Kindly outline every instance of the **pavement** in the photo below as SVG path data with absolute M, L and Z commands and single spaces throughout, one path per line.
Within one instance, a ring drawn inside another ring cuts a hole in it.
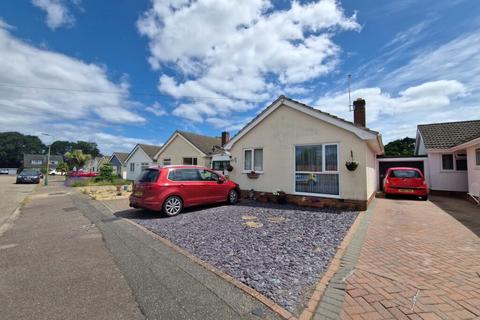
M 364 239 L 350 244 L 358 249 L 358 259 L 352 268 L 343 279 L 346 284 L 346 293 L 343 298 L 343 305 L 339 314 L 341 319 L 480 319 L 480 239 L 476 233 L 480 219 L 480 208 L 462 199 L 439 197 L 431 197 L 432 201 L 421 201 L 401 199 L 375 199 L 375 209 L 370 212 L 367 221 L 368 227 L 364 231 Z M 334 303 L 338 296 L 325 298 Z
M 16 175 L 0 175 L 0 202 L 1 206 L 0 213 L 0 235 L 12 224 L 14 216 L 12 216 L 21 203 L 32 191 L 37 185 L 35 184 L 15 184 L 16 179 Z
M 48 187 L 40 186 L 29 196 L 30 200 L 21 210 L 20 214 L 13 226 L 0 237 L 0 318 L 5 319 L 140 319 L 144 318 L 128 284 L 105 245 L 100 232 L 74 205 L 61 181 L 52 179 Z

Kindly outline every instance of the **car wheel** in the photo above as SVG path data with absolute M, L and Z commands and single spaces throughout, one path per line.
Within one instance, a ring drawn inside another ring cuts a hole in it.
M 182 211 L 183 207 L 183 202 L 181 198 L 177 196 L 169 196 L 165 201 L 163 205 L 163 212 L 168 216 L 173 216 L 177 215 Z
M 238 201 L 238 195 L 236 191 L 235 190 L 231 190 L 228 195 L 228 203 L 232 205 L 237 203 Z
M 428 200 L 428 196 L 423 196 L 419 198 L 421 199 L 419 200 L 426 201 Z

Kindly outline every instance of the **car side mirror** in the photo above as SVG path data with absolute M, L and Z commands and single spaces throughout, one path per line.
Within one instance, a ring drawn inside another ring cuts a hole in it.
M 216 181 L 220 184 L 221 184 L 225 182 L 225 179 L 222 177 L 218 177 L 220 178 Z

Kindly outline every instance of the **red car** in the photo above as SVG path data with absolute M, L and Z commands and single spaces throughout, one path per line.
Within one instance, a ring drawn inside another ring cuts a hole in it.
M 403 167 L 396 167 L 392 168 L 389 168 L 385 176 L 383 185 L 386 196 L 393 195 L 410 195 L 419 197 L 423 200 L 427 200 L 429 191 L 428 186 L 422 173 L 419 169 L 415 168 Z
M 70 171 L 68 174 L 69 177 L 96 177 L 97 175 L 97 173 L 95 172 L 89 172 L 81 170 L 76 170 L 78 171 Z
M 226 180 L 224 176 L 204 167 L 182 165 L 184 166 L 169 166 L 150 168 L 143 171 L 139 179 L 134 182 L 132 193 L 129 199 L 130 207 L 137 208 L 142 208 L 154 211 L 162 211 L 168 216 L 174 216 L 180 213 L 184 207 L 223 202 L 234 204 L 238 201 L 239 191 L 239 186 L 232 181 Z

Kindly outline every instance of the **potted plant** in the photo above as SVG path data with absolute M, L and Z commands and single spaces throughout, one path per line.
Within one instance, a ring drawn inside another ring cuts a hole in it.
M 346 165 L 347 169 L 350 171 L 355 171 L 357 168 L 359 164 L 358 162 L 354 161 L 347 161 L 345 165 Z
M 354 161 L 353 156 L 353 152 L 351 149 L 351 161 L 347 161 L 345 164 L 348 170 L 351 171 L 355 171 L 357 168 L 359 164 L 358 162 Z
M 275 201 L 279 204 L 286 204 L 287 200 L 286 193 L 283 191 L 279 189 L 277 189 L 272 193 L 275 199 Z
M 233 166 L 229 164 L 227 167 L 227 171 L 230 172 L 232 172 L 234 168 Z
M 247 177 L 251 179 L 257 179 L 259 176 L 260 175 L 256 172 L 252 170 L 251 172 L 247 173 Z

